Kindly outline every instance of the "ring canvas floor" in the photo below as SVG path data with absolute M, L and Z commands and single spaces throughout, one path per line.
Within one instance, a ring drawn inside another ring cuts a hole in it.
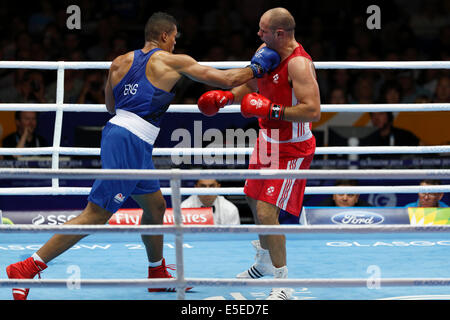
M 287 235 L 287 248 L 289 279 L 330 278 L 351 278 L 370 279 L 376 276 L 387 278 L 450 278 L 450 234 L 443 233 L 319 234 Z M 78 276 L 82 279 L 144 279 L 147 274 L 147 264 L 145 250 L 138 234 L 96 234 L 85 238 L 72 248 L 49 263 L 49 267 L 42 274 L 42 279 L 70 279 Z M 254 261 L 255 251 L 250 242 L 258 236 L 254 234 L 186 234 L 184 238 L 184 265 L 186 278 L 234 278 L 236 274 L 251 266 Z M 335 288 L 296 287 L 292 299 L 303 300 L 361 300 L 394 299 L 405 300 L 450 299 L 450 286 L 422 287 L 367 287 Z M 144 288 L 82 288 L 31 288 L 28 300 L 177 300 L 177 293 L 150 293 Z M 9 264 L 27 258 L 41 246 L 51 235 L 23 233 L 11 234 L 2 233 L 0 237 L 0 278 L 6 279 L 5 267 Z M 219 287 L 199 286 L 186 293 L 185 300 L 215 299 L 220 300 L 261 300 L 267 298 L 270 288 L 258 287 Z M 164 254 L 167 264 L 175 264 L 175 243 L 173 235 L 165 235 Z M 0 288 L 0 300 L 12 300 L 11 288 Z

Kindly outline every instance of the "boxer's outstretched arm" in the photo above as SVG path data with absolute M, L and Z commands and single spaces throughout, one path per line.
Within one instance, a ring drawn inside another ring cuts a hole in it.
M 252 69 L 249 67 L 225 70 L 221 70 L 211 67 L 199 64 L 195 59 L 187 55 L 172 55 L 167 63 L 178 72 L 195 81 L 203 83 L 215 87 L 219 87 L 224 89 L 238 86 L 252 79 L 254 76 Z

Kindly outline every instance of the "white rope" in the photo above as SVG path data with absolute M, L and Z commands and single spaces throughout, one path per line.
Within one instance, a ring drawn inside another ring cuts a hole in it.
M 50 111 L 54 112 L 60 110 L 67 112 L 107 112 L 106 105 L 104 104 L 68 104 L 44 103 L 4 103 L 0 105 L 0 111 Z
M 395 112 L 420 112 L 443 111 L 450 111 L 450 103 L 406 103 L 402 104 L 321 104 L 321 112 L 351 112 L 355 113 L 360 112 L 386 112 L 390 111 Z M 0 111 L 50 111 L 54 112 L 60 110 L 67 112 L 107 112 L 105 104 L 72 104 L 32 103 L 4 103 L 0 105 Z M 168 108 L 167 112 L 172 113 L 200 113 L 197 104 L 173 104 Z M 240 105 L 231 105 L 224 108 L 220 109 L 219 114 L 224 113 L 240 113 Z
M 243 286 L 262 287 L 270 287 L 274 286 L 289 287 L 303 287 L 326 288 L 349 287 L 368 287 L 373 279 L 350 278 L 310 279 L 240 279 L 230 278 L 226 279 L 206 278 L 186 278 L 182 281 L 175 279 L 39 279 L 0 279 L 0 287 L 6 288 L 21 287 L 34 288 L 38 287 L 55 288 L 67 288 L 74 285 L 74 282 L 82 288 L 114 288 L 145 287 L 149 288 L 168 287 L 198 287 L 202 286 L 225 287 L 239 287 Z M 450 278 L 378 278 L 376 283 L 381 287 L 400 286 L 405 287 L 425 287 L 450 286 Z
M 437 145 L 435 146 L 372 146 L 350 147 L 343 146 L 335 147 L 316 147 L 315 155 L 336 154 L 418 154 L 441 153 L 450 153 L 450 145 Z M 253 151 L 254 147 L 227 147 L 223 148 L 210 147 L 206 148 L 154 148 L 152 155 L 157 156 L 210 155 L 251 155 Z M 0 155 L 49 155 L 55 152 L 64 155 L 85 155 L 96 156 L 100 155 L 100 148 L 72 147 L 35 147 L 33 148 L 0 148 Z
M 446 69 L 450 68 L 450 61 L 339 61 L 335 62 L 319 61 L 315 61 L 314 65 L 316 69 Z M 237 68 L 241 68 L 250 64 L 250 61 L 217 61 L 213 62 L 198 62 L 201 64 L 222 69 Z
M 450 103 L 418 103 L 416 104 L 408 103 L 402 104 L 321 104 L 321 112 L 350 112 L 354 113 L 363 112 L 386 112 L 390 111 L 394 112 L 419 111 L 423 112 L 438 111 L 450 111 Z M 174 105 L 170 106 L 167 112 L 200 113 L 197 104 L 182 104 L 180 105 Z M 219 110 L 219 114 L 224 113 L 240 113 L 240 105 L 231 105 Z
M 109 69 L 111 62 L 81 62 L 59 61 L 0 61 L 0 68 L 13 69 L 37 69 L 52 70 L 56 70 L 60 64 L 66 69 Z
M 330 233 L 343 234 L 390 233 L 450 233 L 450 225 L 429 225 L 425 226 L 403 225 L 306 225 L 235 225 L 231 226 L 219 225 L 184 225 L 180 226 L 166 225 L 116 225 L 112 226 L 108 225 L 61 225 L 57 226 L 49 225 L 16 224 L 17 225 L 0 225 L 0 233 L 42 233 L 75 234 L 112 234 L 137 233 L 146 235 L 165 234 L 177 234 L 181 228 L 184 233 L 237 233 L 278 234 L 282 233 L 289 234 L 313 234 Z
M 336 194 L 380 194 L 391 193 L 406 194 L 450 192 L 450 185 L 430 185 L 426 186 L 335 186 L 305 187 L 305 195 Z M 53 196 L 60 195 L 89 195 L 91 188 L 89 187 L 13 187 L 9 188 L 0 188 L 0 196 L 23 195 L 49 195 Z M 227 187 L 225 188 L 180 188 L 181 195 L 244 195 L 243 187 Z M 161 191 L 163 195 L 172 195 L 171 188 L 162 187 Z
M 265 170 L 225 169 L 193 169 L 189 170 L 173 169 L 148 170 L 126 169 L 49 169 L 25 168 L 21 169 L 11 168 L 0 168 L 0 178 L 15 179 L 49 179 L 53 178 L 81 180 L 92 179 L 142 180 L 163 179 L 223 179 L 232 180 L 255 179 L 349 179 L 385 179 L 389 180 L 398 179 L 450 179 L 450 169 L 372 169 L 319 170 L 314 169 L 304 170 L 283 170 L 269 169 Z
M 333 62 L 321 61 L 317 61 L 313 63 L 317 69 L 450 69 L 450 61 L 339 61 Z M 109 69 L 111 62 L 84 62 L 56 61 L 0 61 L 0 68 L 41 69 L 54 70 L 58 68 L 58 64 L 60 64 L 66 69 Z M 198 62 L 202 65 L 212 66 L 220 69 L 241 68 L 250 64 L 250 61 L 216 61 L 212 62 Z

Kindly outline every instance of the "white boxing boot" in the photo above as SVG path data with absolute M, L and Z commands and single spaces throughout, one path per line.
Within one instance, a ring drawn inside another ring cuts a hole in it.
M 255 262 L 250 268 L 236 275 L 237 278 L 250 278 L 257 279 L 263 277 L 267 275 L 274 275 L 274 267 L 273 267 L 269 252 L 268 250 L 262 248 L 259 240 L 255 240 L 250 243 L 255 247 L 256 251 Z
M 267 299 L 268 300 L 290 300 L 294 291 L 292 288 L 273 288 L 270 293 Z M 288 275 L 288 271 L 287 266 L 285 266 L 278 268 L 274 268 L 274 278 L 277 279 L 286 279 Z

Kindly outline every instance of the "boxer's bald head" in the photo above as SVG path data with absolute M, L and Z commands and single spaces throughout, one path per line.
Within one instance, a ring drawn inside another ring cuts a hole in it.
M 262 16 L 267 19 L 268 24 L 271 30 L 283 29 L 288 32 L 294 32 L 296 26 L 294 18 L 288 10 L 284 8 L 278 7 L 279 8 L 274 8 L 267 11 Z

